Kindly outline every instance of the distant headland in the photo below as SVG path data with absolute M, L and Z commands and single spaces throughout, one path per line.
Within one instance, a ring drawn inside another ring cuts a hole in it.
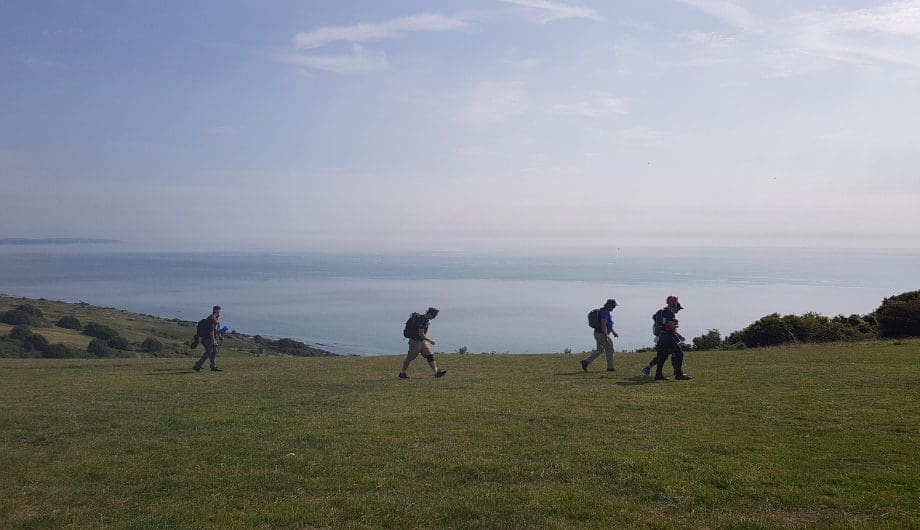
M 0 245 L 62 245 L 85 244 L 102 244 L 106 245 L 115 244 L 123 244 L 124 241 L 112 239 L 88 238 L 0 238 Z

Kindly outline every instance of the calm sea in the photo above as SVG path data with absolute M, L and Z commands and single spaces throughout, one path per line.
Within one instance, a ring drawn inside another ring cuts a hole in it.
M 585 314 L 611 296 L 620 303 L 613 315 L 620 338 L 614 342 L 619 351 L 651 345 L 651 316 L 671 293 L 679 296 L 685 309 L 680 315 L 682 333 L 689 338 L 715 328 L 725 335 L 769 313 L 865 314 L 876 308 L 884 297 L 920 287 L 915 275 L 920 266 L 920 253 L 907 251 L 865 251 L 746 249 L 621 250 L 604 257 L 475 256 L 442 254 L 416 256 L 295 253 L 178 253 L 118 251 L 110 247 L 0 247 L 0 293 L 88 303 L 189 320 L 203 318 L 214 303 L 224 307 L 223 322 L 239 332 L 300 339 L 340 353 L 379 354 L 404 352 L 402 328 L 409 314 L 435 305 L 442 311 L 429 330 L 438 351 L 455 351 L 463 345 L 471 352 L 562 352 L 566 347 L 578 352 L 594 347 Z

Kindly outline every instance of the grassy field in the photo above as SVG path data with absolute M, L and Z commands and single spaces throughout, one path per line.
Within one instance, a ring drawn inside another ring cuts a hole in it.
M 654 383 L 635 375 L 646 358 L 641 354 L 620 355 L 617 372 L 581 372 L 576 355 L 455 355 L 439 357 L 448 377 L 434 380 L 418 360 L 409 380 L 396 379 L 400 358 L 226 357 L 222 373 L 191 372 L 189 359 L 0 360 L 0 528 L 294 528 L 459 527 L 463 528 L 758 527 L 920 527 L 920 341 L 867 343 L 688 355 L 686 366 L 695 381 Z

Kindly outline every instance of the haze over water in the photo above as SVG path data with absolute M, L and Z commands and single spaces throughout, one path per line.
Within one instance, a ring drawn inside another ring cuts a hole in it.
M 613 315 L 620 338 L 615 341 L 616 350 L 634 349 L 651 345 L 650 316 L 670 293 L 678 295 L 686 309 L 680 315 L 682 333 L 689 339 L 714 328 L 728 334 L 769 313 L 865 314 L 875 309 L 884 297 L 917 288 L 913 273 L 920 264 L 920 253 L 911 251 L 774 249 L 622 249 L 605 256 L 475 256 L 444 253 L 417 256 L 301 253 L 214 253 L 138 252 L 82 247 L 0 248 L 0 292 L 13 295 L 76 301 L 189 320 L 204 317 L 214 303 L 224 307 L 224 323 L 239 332 L 300 339 L 340 353 L 380 354 L 404 352 L 403 325 L 409 314 L 434 305 L 442 310 L 430 329 L 438 351 L 451 352 L 464 345 L 472 352 L 559 352 L 568 347 L 577 352 L 594 347 L 585 314 L 611 296 L 620 303 Z

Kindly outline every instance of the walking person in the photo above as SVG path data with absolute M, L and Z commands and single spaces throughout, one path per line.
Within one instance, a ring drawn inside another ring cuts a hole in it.
M 205 349 L 204 353 L 192 368 L 196 371 L 200 371 L 206 360 L 210 360 L 210 370 L 217 372 L 221 371 L 216 365 L 217 343 L 217 338 L 221 308 L 220 306 L 213 306 L 211 315 L 206 318 L 201 320 L 198 324 L 197 335 L 198 339 Z
M 583 371 L 587 371 L 589 365 L 603 352 L 606 356 L 607 371 L 615 371 L 613 362 L 614 350 L 613 342 L 611 336 L 618 337 L 618 333 L 614 329 L 614 323 L 610 312 L 617 306 L 617 302 L 613 299 L 608 299 L 602 308 L 592 311 L 589 315 L 589 323 L 594 330 L 594 337 L 596 341 L 596 348 L 589 357 L 580 362 Z M 592 316 L 597 310 L 597 322 L 594 326 Z
M 439 310 L 433 307 L 429 307 L 425 314 L 413 313 L 405 324 L 404 337 L 408 339 L 409 345 L 408 353 L 398 377 L 402 379 L 408 379 L 408 369 L 411 362 L 420 355 L 426 359 L 434 377 L 439 378 L 447 374 L 446 370 L 439 370 L 429 346 L 434 345 L 435 341 L 427 337 L 430 321 L 438 315 Z
M 666 298 L 667 306 L 657 312 L 653 316 L 653 332 L 656 336 L 656 357 L 650 361 L 648 365 L 642 368 L 643 375 L 650 376 L 651 367 L 656 367 L 655 380 L 667 380 L 662 371 L 665 362 L 670 355 L 674 372 L 674 379 L 679 380 L 688 380 L 692 379 L 689 375 L 685 374 L 682 369 L 684 355 L 680 345 L 685 339 L 677 330 L 679 324 L 676 314 L 683 308 L 676 296 L 671 295 Z

